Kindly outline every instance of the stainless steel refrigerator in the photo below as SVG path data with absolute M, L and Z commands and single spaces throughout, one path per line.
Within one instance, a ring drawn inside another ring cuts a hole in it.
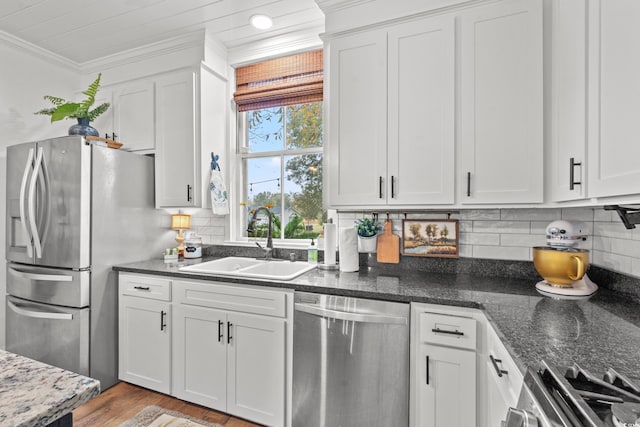
M 110 269 L 115 264 L 142 260 L 160 256 L 163 247 L 172 245 L 169 214 L 154 208 L 154 168 L 153 158 L 89 143 L 80 136 L 69 136 L 7 147 L 7 209 L 6 240 L 7 273 L 6 320 L 6 350 L 101 380 L 103 391 L 118 381 L 117 315 L 117 274 Z

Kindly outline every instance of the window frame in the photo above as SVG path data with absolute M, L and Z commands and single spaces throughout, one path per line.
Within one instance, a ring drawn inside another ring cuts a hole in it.
M 230 210 L 231 242 L 253 246 L 257 242 L 264 242 L 266 238 L 249 237 L 245 235 L 246 229 L 243 225 L 248 223 L 248 211 L 240 202 L 248 200 L 247 190 L 248 184 L 247 170 L 245 166 L 245 160 L 253 158 L 267 158 L 280 157 L 280 200 L 281 212 L 284 213 L 285 157 L 310 154 L 320 154 L 324 163 L 325 154 L 324 141 L 322 145 L 317 147 L 287 149 L 286 119 L 283 125 L 283 149 L 279 150 L 260 152 L 249 152 L 248 145 L 248 134 L 249 130 L 247 118 L 250 111 L 235 113 L 236 131 L 234 154 L 234 166 L 232 180 L 236 183 L 233 187 L 236 197 L 230 198 L 235 207 Z M 283 222 L 280 232 L 281 236 L 272 236 L 274 246 L 278 247 L 305 248 L 309 246 L 311 239 L 287 239 L 283 237 L 285 227 Z M 323 103 L 321 114 L 325 111 Z M 284 109 L 290 107 L 285 104 Z M 323 192 L 323 205 L 325 196 Z M 284 114 L 286 118 L 286 110 Z

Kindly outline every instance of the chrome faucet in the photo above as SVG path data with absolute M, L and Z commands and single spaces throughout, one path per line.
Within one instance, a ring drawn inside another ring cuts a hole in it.
M 262 206 L 255 209 L 252 216 L 247 229 L 247 233 L 253 233 L 255 230 L 254 226 L 255 224 L 257 215 L 260 210 L 264 210 L 268 218 L 268 222 L 267 239 L 266 247 L 264 248 L 256 241 L 256 245 L 265 251 L 265 258 L 270 259 L 273 250 L 272 231 L 272 225 L 273 227 L 272 218 L 272 214 L 266 206 Z

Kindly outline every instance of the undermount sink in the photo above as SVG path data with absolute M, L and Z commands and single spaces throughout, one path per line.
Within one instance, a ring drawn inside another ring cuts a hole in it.
M 181 271 L 226 276 L 278 280 L 290 280 L 315 268 L 315 266 L 302 261 L 267 260 L 250 258 L 236 257 L 227 257 L 224 258 L 178 268 Z

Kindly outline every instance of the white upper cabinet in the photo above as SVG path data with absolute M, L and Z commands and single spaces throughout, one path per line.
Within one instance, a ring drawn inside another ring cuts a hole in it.
M 586 176 L 586 111 L 587 83 L 586 58 L 587 52 L 586 37 L 586 0 L 564 0 L 548 2 L 550 19 L 546 23 L 546 35 L 549 39 L 550 45 L 546 58 L 550 59 L 550 102 L 548 126 L 549 148 L 545 158 L 545 168 L 548 181 L 548 200 L 553 201 L 565 201 L 585 198 L 587 193 Z
M 332 40 L 329 45 L 329 133 L 327 166 L 329 171 L 330 204 L 334 206 L 366 206 L 448 204 L 454 202 L 455 59 L 454 17 L 425 19 Z
M 384 203 L 386 194 L 383 187 L 386 179 L 386 82 L 387 78 L 386 61 L 386 31 L 374 31 L 332 40 L 328 46 L 329 52 L 328 76 L 327 81 L 329 95 L 327 157 L 325 164 L 328 170 L 329 192 L 329 204 L 333 206 L 364 205 L 372 205 Z
M 637 48 L 637 40 L 640 40 L 640 2 L 633 0 L 620 0 L 612 1 L 595 0 L 589 1 L 588 20 L 588 65 L 589 75 L 588 86 L 589 92 L 588 107 L 588 197 L 602 197 L 635 194 L 640 194 L 640 144 L 637 140 L 640 133 L 640 52 Z
M 481 6 L 464 11 L 460 18 L 461 44 L 461 77 L 460 168 L 458 174 L 461 204 L 485 203 L 539 203 L 543 201 L 543 49 L 542 4 L 540 0 L 511 0 Z
M 453 15 L 437 19 L 432 18 L 400 25 L 389 30 L 388 37 L 388 130 L 387 149 L 388 153 L 387 204 L 394 205 L 449 204 L 454 203 L 455 117 L 455 33 Z
M 157 98 L 156 103 L 156 132 L 158 136 L 156 151 L 156 207 L 185 207 L 198 206 L 197 194 L 195 188 L 198 177 L 195 166 L 196 162 L 196 123 L 198 110 L 196 108 L 196 73 L 190 69 L 161 76 L 156 79 Z
M 120 85 L 115 89 L 114 98 L 114 130 L 118 140 L 124 144 L 124 148 L 134 151 L 151 150 L 155 148 L 154 82 L 150 80 L 138 80 Z

